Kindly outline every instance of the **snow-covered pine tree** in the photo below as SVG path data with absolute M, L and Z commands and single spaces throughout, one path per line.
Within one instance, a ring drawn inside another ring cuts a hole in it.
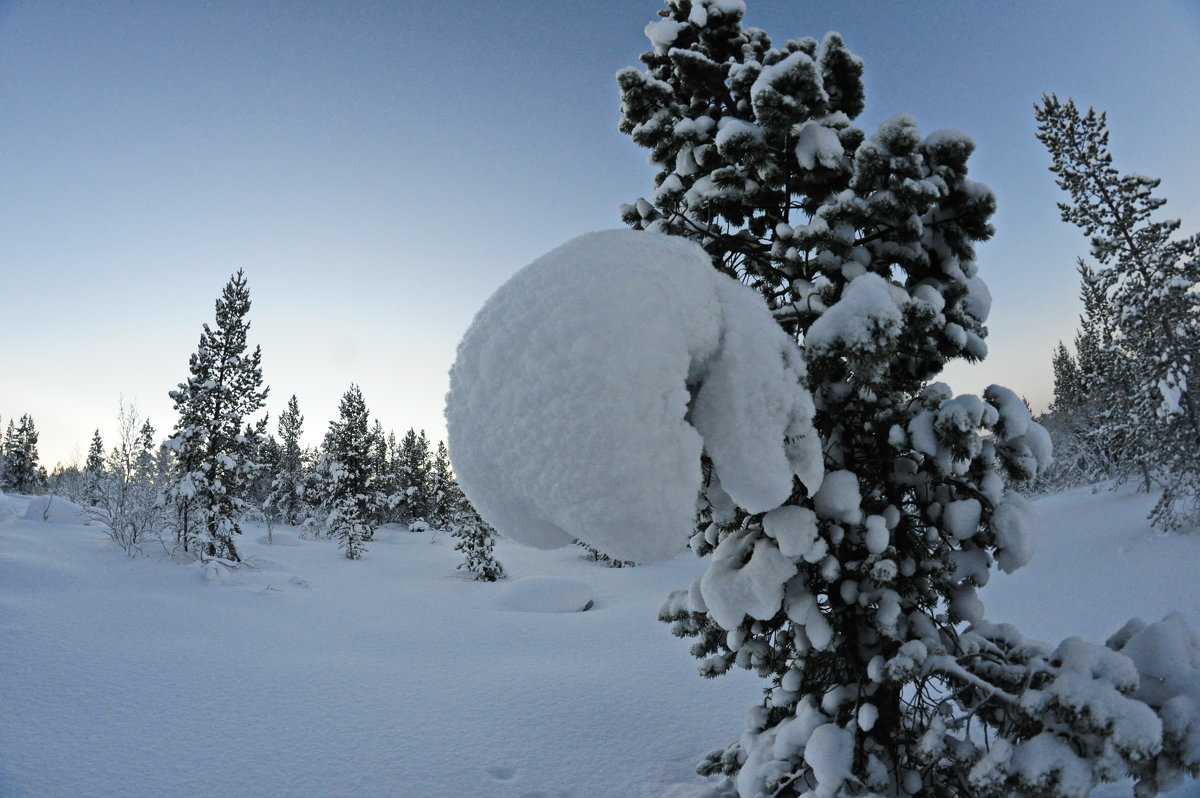
M 300 523 L 309 515 L 304 500 L 304 480 L 303 453 L 300 443 L 304 418 L 299 409 L 297 397 L 293 393 L 284 412 L 280 414 L 277 424 L 280 450 L 278 466 L 272 486 L 270 503 L 285 524 L 295 525 Z
M 245 492 L 257 466 L 250 457 L 254 447 L 243 426 L 262 408 L 269 390 L 262 385 L 261 352 L 259 346 L 247 354 L 248 313 L 251 303 L 244 273 L 240 269 L 227 283 L 215 305 L 215 328 L 205 323 L 197 350 L 189 359 L 189 378 L 169 394 L 179 415 L 167 444 L 175 455 L 176 475 L 168 495 L 176 512 L 178 540 L 188 551 L 240 561 L 234 538 L 241 532 L 238 518 L 245 507 Z M 265 417 L 251 427 L 252 436 L 261 435 L 265 430 Z
M 989 295 L 977 272 L 974 244 L 991 236 L 992 192 L 966 176 L 972 140 L 956 130 L 922 135 L 911 116 L 895 116 L 870 137 L 851 123 L 863 107 L 862 64 L 835 34 L 774 45 L 762 30 L 742 27 L 741 0 L 671 0 L 646 30 L 654 49 L 641 57 L 647 69 L 619 71 L 624 131 L 650 152 L 657 171 L 654 195 L 623 208 L 622 219 L 635 228 L 686 236 L 703 245 L 716 267 L 759 289 L 782 327 L 802 342 L 825 461 L 824 484 L 811 496 L 797 479 L 788 502 L 763 514 L 736 507 L 709 469 L 706 500 L 691 547 L 713 560 L 690 590 L 673 592 L 660 614 L 678 635 L 693 637 L 702 675 L 716 676 L 735 666 L 755 670 L 768 684 L 739 741 L 709 756 L 700 772 L 731 776 L 741 796 L 1082 796 L 1094 783 L 1131 774 L 1152 783 L 1155 756 L 1167 746 L 1152 710 L 1133 698 L 1132 664 L 1106 648 L 1069 641 L 1055 651 L 1026 641 L 1011 627 L 988 624 L 977 593 L 995 565 L 1010 573 L 1030 558 L 1027 502 L 1005 489 L 1005 477 L 1026 481 L 1049 461 L 1049 438 L 1013 391 L 994 385 L 981 397 L 954 394 L 934 378 L 951 358 L 984 358 Z
M 138 481 L 152 487 L 157 487 L 158 470 L 157 465 L 157 449 L 155 441 L 155 429 L 147 418 L 138 432 L 133 466 L 134 478 Z
M 1081 280 L 1081 299 L 1084 309 L 1074 343 L 1075 356 L 1060 342 L 1053 355 L 1054 395 L 1049 411 L 1040 421 L 1051 435 L 1055 454 L 1054 463 L 1038 481 L 1039 489 L 1056 490 L 1116 477 L 1119 482 L 1127 478 L 1138 459 L 1130 444 L 1138 439 L 1130 433 L 1130 402 L 1127 361 L 1112 345 L 1113 332 L 1107 301 L 1092 269 L 1081 260 L 1077 265 Z
M 14 425 L 11 419 L 4 440 L 4 455 L 7 465 L 7 488 L 19 494 L 32 494 L 38 492 L 44 482 L 38 461 L 38 451 L 37 447 L 39 435 L 31 415 L 27 413 L 22 415 L 18 422 Z
M 363 517 L 356 496 L 344 495 L 335 500 L 327 518 L 329 533 L 338 543 L 339 548 L 345 551 L 346 558 L 352 560 L 361 559 L 366 549 L 365 543 L 373 535 L 374 529 Z M 339 464 L 335 463 L 332 470 L 334 474 L 340 473 Z
M 376 495 L 372 519 L 373 525 L 377 527 L 387 523 L 399 521 L 402 507 L 398 477 L 395 469 L 395 465 L 390 458 L 388 436 L 384 431 L 380 421 L 375 418 L 370 433 L 372 454 L 373 480 L 374 491 Z
M 428 438 L 424 430 L 418 433 L 411 427 L 405 434 L 401 442 L 400 455 L 396 463 L 400 486 L 405 498 L 403 520 L 407 523 L 420 520 L 427 521 L 430 511 L 430 477 L 431 463 Z
M 463 553 L 464 561 L 455 567 L 469 571 L 475 580 L 493 582 L 505 577 L 503 565 L 495 558 L 494 549 L 496 533 L 481 517 L 455 482 L 448 486 L 449 502 L 449 514 L 448 525 L 451 535 L 455 540 L 455 550 Z
M 1105 464 L 1096 457 L 1090 437 L 1093 428 L 1088 424 L 1088 415 L 1092 407 L 1085 397 L 1080 370 L 1075 358 L 1060 340 L 1052 356 L 1052 368 L 1054 380 L 1054 396 L 1048 411 L 1037 419 L 1050 435 L 1054 453 L 1054 460 L 1051 466 L 1038 476 L 1036 487 L 1039 492 L 1050 492 L 1095 482 L 1107 475 Z
M 264 428 L 260 434 L 248 424 L 244 435 L 251 444 L 251 457 L 257 465 L 247 484 L 246 500 L 255 513 L 261 513 L 264 519 L 274 523 L 281 519 L 272 502 L 273 487 L 282 454 L 281 444 Z M 269 414 L 266 419 L 269 424 Z
M 361 556 L 364 542 L 370 540 L 375 529 L 372 522 L 379 499 L 374 484 L 374 447 L 370 427 L 369 414 L 359 387 L 353 383 L 343 396 L 339 405 L 339 419 L 331 422 L 324 441 L 323 461 L 319 470 L 325 478 L 323 507 L 328 514 L 328 528 L 331 535 L 338 539 L 348 558 L 356 559 Z
M 444 441 L 439 441 L 432 462 L 429 481 L 431 497 L 429 523 L 436 529 L 447 529 L 452 503 L 456 492 L 461 493 L 454 479 L 447 447 Z
M 0 436 L 0 493 L 11 489 L 8 476 L 7 455 L 7 443 L 10 438 L 15 435 L 15 426 L 11 418 L 4 436 Z
M 1131 400 L 1114 409 L 1131 422 L 1119 444 L 1122 463 L 1133 463 L 1145 475 L 1153 474 L 1164 490 L 1150 517 L 1159 528 L 1174 529 L 1200 522 L 1200 402 L 1191 392 L 1193 370 L 1200 356 L 1200 296 L 1194 289 L 1200 282 L 1200 234 L 1173 239 L 1180 226 L 1179 220 L 1153 221 L 1153 213 L 1167 202 L 1152 193 L 1161 181 L 1135 174 L 1123 175 L 1113 166 L 1105 115 L 1090 108 L 1083 114 L 1071 99 L 1063 102 L 1048 94 L 1035 109 L 1039 139 L 1049 151 L 1057 184 L 1070 195 L 1070 202 L 1058 204 L 1064 220 L 1078 227 L 1090 238 L 1097 301 L 1103 302 L 1106 323 L 1114 335 L 1103 344 L 1106 358 L 1127 366 L 1128 386 L 1106 386 L 1106 395 Z
M 105 466 L 104 445 L 99 431 L 97 428 L 90 443 L 84 469 L 83 501 L 87 505 L 94 505 L 99 501 L 100 482 L 103 477 Z

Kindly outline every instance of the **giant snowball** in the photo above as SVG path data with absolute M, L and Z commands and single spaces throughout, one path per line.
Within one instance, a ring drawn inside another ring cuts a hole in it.
M 680 238 L 626 229 L 588 234 L 564 244 L 518 272 L 485 303 L 462 340 L 451 374 L 446 413 L 450 454 L 460 485 L 485 520 L 507 537 L 538 548 L 555 548 L 579 538 L 615 558 L 652 563 L 680 552 L 690 535 L 702 483 L 701 452 L 708 453 L 723 489 L 746 510 L 763 513 L 786 501 L 796 475 L 814 492 L 822 478 L 819 442 L 811 427 L 812 400 L 801 384 L 804 366 L 797 346 L 777 325 L 757 293 L 715 270 L 701 247 Z

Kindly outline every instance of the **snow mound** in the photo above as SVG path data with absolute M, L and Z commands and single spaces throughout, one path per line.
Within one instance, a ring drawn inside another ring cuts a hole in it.
M 592 589 L 587 583 L 577 580 L 559 577 L 540 576 L 521 579 L 506 587 L 504 591 L 496 600 L 494 606 L 498 609 L 535 613 L 566 613 L 587 611 L 593 606 Z
M 303 545 L 302 541 L 295 535 L 287 532 L 279 531 L 275 531 L 269 536 L 264 534 L 258 538 L 257 542 L 262 545 L 287 546 L 298 546 Z
M 648 232 L 617 230 L 594 233 L 572 240 L 518 272 L 483 305 L 461 343 L 451 373 L 446 412 L 449 449 L 461 485 L 481 515 L 504 536 L 536 548 L 556 548 L 580 539 L 615 558 L 647 563 L 665 560 L 683 549 L 690 534 L 701 480 L 700 454 L 707 451 L 723 488 L 739 505 L 755 513 L 770 510 L 788 499 L 796 475 L 814 492 L 822 477 L 819 443 L 811 427 L 812 399 L 800 383 L 805 369 L 798 347 L 776 324 L 755 292 L 713 269 L 708 255 L 694 242 Z
M 54 496 L 37 496 L 30 500 L 23 516 L 24 520 L 41 521 L 57 524 L 84 525 L 89 525 L 90 522 L 83 508 L 63 498 Z

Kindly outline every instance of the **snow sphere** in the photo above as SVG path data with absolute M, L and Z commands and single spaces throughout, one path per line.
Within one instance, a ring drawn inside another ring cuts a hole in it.
M 797 345 L 777 326 L 759 295 L 715 270 L 702 248 L 681 238 L 628 229 L 591 233 L 566 243 L 518 272 L 485 303 L 461 342 L 451 374 L 446 413 L 450 456 L 461 486 L 483 518 L 505 536 L 534 547 L 555 548 L 579 538 L 615 558 L 651 562 L 669 558 L 684 547 L 691 532 L 701 481 L 701 452 L 708 452 L 723 488 L 741 507 L 763 513 L 789 498 L 794 474 L 814 491 L 822 476 L 819 443 L 811 427 L 812 399 L 800 383 L 804 367 Z

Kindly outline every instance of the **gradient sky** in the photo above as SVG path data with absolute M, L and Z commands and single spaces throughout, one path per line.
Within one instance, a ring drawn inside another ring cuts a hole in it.
M 33 414 L 47 467 L 85 450 L 95 427 L 112 446 L 118 400 L 133 401 L 164 437 L 176 419 L 166 392 L 187 376 L 187 363 L 223 284 L 238 267 L 246 270 L 253 302 L 251 342 L 261 344 L 272 422 L 291 394 L 298 394 L 309 443 L 318 442 L 350 382 L 358 382 L 373 416 L 399 434 L 412 425 L 441 439 L 443 399 L 456 344 L 483 300 L 517 269 L 576 234 L 620 225 L 616 207 L 651 191 L 646 155 L 617 131 L 619 99 L 612 75 L 649 47 L 641 31 L 661 6 L 654 0 L 609 2 L 456 0 L 437 2 L 0 1 L 0 277 L 4 338 L 0 348 L 0 419 Z M 1200 227 L 1200 87 L 1200 0 L 1042 0 L 1014 3 L 748 0 L 747 24 L 764 28 L 777 41 L 838 30 L 866 64 L 867 110 L 857 123 L 869 131 L 898 112 L 913 112 L 924 130 L 958 127 L 976 138 L 971 174 L 998 194 L 997 236 L 979 250 L 983 273 L 994 295 L 989 360 L 976 367 L 952 367 L 944 377 L 957 391 L 979 391 L 992 381 L 1010 386 L 1041 410 L 1051 395 L 1051 348 L 1073 336 L 1079 310 L 1074 259 L 1088 248 L 1081 234 L 1059 221 L 1048 159 L 1034 138 L 1033 105 L 1045 91 L 1108 110 L 1117 167 L 1162 178 L 1168 215 Z

